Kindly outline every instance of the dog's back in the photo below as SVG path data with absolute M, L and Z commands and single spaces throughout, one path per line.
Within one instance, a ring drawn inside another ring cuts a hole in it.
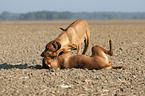
M 76 48 L 72 48 L 75 49 L 79 46 L 80 47 L 82 42 L 83 42 L 85 37 L 86 40 L 85 45 L 83 53 L 84 54 L 86 53 L 89 47 L 90 41 L 90 36 L 91 34 L 90 29 L 88 23 L 84 20 L 78 20 L 74 22 L 69 26 L 65 29 L 61 28 L 63 31 L 58 37 L 58 38 L 55 40 L 60 42 L 58 43 L 60 43 L 62 48 L 68 48 L 73 49 L 71 48 L 72 46 Z

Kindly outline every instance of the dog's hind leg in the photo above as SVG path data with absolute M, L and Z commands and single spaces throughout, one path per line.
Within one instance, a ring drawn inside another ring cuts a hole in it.
M 84 49 L 82 54 L 85 54 L 89 48 L 90 42 L 90 37 L 91 33 L 89 27 L 86 32 L 86 37 L 84 41 L 85 45 L 84 43 Z
M 92 57 L 96 58 L 97 61 L 98 59 L 99 65 L 101 68 L 109 67 L 113 64 L 111 63 L 110 63 L 108 58 L 106 54 L 108 54 L 112 56 L 113 54 L 112 43 L 111 39 L 109 42 L 110 46 L 110 49 L 109 50 L 105 50 L 105 49 L 98 45 L 94 46 L 92 49 Z
M 128 68 L 121 66 L 120 66 L 112 66 L 112 69 L 123 69 L 124 70 Z
M 112 44 L 113 46 L 112 41 L 111 39 L 109 40 L 110 50 L 105 54 L 111 55 L 109 56 L 113 56 L 113 51 Z
M 103 56 L 104 58 L 104 53 L 109 55 L 112 56 L 113 56 L 113 51 L 112 44 L 112 40 L 109 40 L 110 49 L 108 50 L 105 49 L 98 45 L 94 46 L 92 49 L 92 55 L 97 55 L 102 57 Z M 103 55 L 102 56 L 102 54 L 103 54 Z
M 107 67 L 103 68 L 106 69 L 124 69 L 122 70 L 128 69 L 122 66 L 109 66 Z
M 84 43 L 84 49 L 82 54 L 85 54 L 89 48 L 90 41 L 87 39 L 85 39 L 84 41 L 85 45 Z

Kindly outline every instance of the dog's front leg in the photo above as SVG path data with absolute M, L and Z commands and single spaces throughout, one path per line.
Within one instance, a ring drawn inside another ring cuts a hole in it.
M 77 47 L 77 55 L 80 55 L 81 51 L 81 42 Z

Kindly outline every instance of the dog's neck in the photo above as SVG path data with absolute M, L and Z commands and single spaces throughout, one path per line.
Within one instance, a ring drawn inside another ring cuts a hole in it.
M 67 52 L 62 53 L 62 55 L 61 55 L 57 58 L 57 62 L 60 67 L 63 68 L 66 66 L 64 65 L 66 60 L 72 55 L 72 52 L 71 51 L 67 51 Z
M 51 66 L 50 64 L 51 68 L 51 69 L 56 68 L 61 68 L 59 69 L 64 68 L 64 66 L 65 58 L 61 58 L 60 55 L 58 58 L 54 59 L 51 60 Z
M 70 51 L 66 52 L 65 52 L 60 55 L 60 56 L 55 59 L 53 59 L 52 58 L 51 63 L 50 67 L 51 65 L 51 69 L 56 68 L 64 68 L 66 66 L 64 64 L 67 59 L 72 55 L 72 52 Z

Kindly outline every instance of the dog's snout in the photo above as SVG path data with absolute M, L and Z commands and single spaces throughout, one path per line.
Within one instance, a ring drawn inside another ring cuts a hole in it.
M 44 50 L 46 51 L 44 51 L 41 53 L 41 57 L 48 57 L 49 55 L 48 51 Z
M 40 56 L 43 57 L 45 57 L 44 52 L 42 52 Z

